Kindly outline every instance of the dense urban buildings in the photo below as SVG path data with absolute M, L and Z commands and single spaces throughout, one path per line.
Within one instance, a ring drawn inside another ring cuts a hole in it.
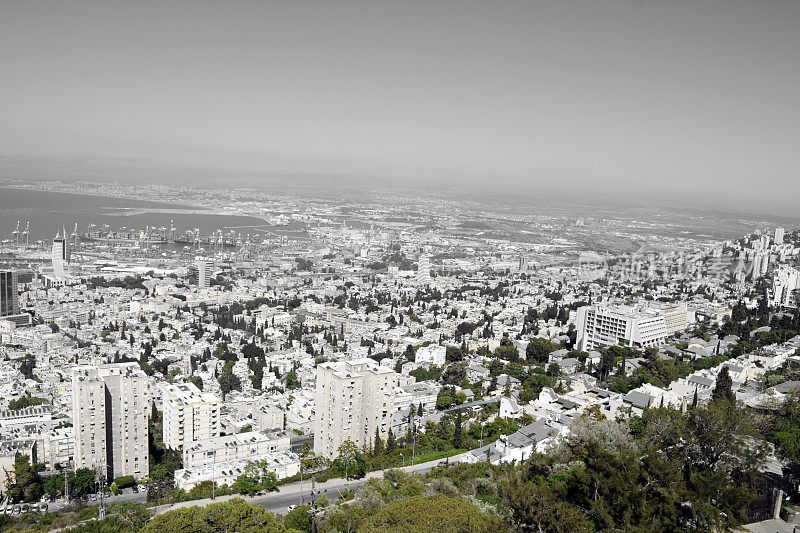
M 247 493 L 324 471 L 326 476 L 361 474 L 361 469 L 415 465 L 434 457 L 454 463 L 522 464 L 534 453 L 550 454 L 590 416 L 620 424 L 659 405 L 682 412 L 711 403 L 718 378 L 731 377 L 731 395 L 752 410 L 790 394 L 799 341 L 787 328 L 797 304 L 800 231 L 765 225 L 731 239 L 654 220 L 538 213 L 510 219 L 508 213 L 486 210 L 476 233 L 473 210 L 445 200 L 396 200 L 398 204 L 361 205 L 220 190 L 197 200 L 209 211 L 242 205 L 236 217 L 249 216 L 266 225 L 262 233 L 183 226 L 173 212 L 162 227 L 80 227 L 65 239 L 12 239 L 4 241 L 0 299 L 5 316 L 0 317 L 0 465 L 16 465 L 17 452 L 44 465 L 48 472 L 148 484 L 143 491 L 108 498 L 167 503 L 171 489 L 181 498 L 201 497 L 207 489 Z M 159 186 L 157 198 L 178 201 L 185 192 Z M 98 185 L 96 189 L 118 197 L 141 192 Z M 19 497 L 13 480 L 6 488 Z M 642 240 L 659 245 L 643 250 Z

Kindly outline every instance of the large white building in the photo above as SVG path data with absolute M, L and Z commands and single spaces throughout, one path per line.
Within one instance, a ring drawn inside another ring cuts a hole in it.
M 424 253 L 419 256 L 418 263 L 418 267 L 416 279 L 419 284 L 428 285 L 432 282 L 430 272 L 431 271 L 430 258 L 428 254 Z
M 148 411 L 147 376 L 136 363 L 118 363 L 91 367 L 76 367 L 72 373 L 73 420 L 75 444 L 75 468 L 89 468 L 97 470 L 104 466 L 107 479 L 130 475 L 138 479 L 146 478 L 149 473 L 148 434 Z
M 395 389 L 397 382 L 397 374 L 390 369 L 379 365 L 371 359 L 360 359 L 350 361 L 320 364 L 317 368 L 314 431 L 314 451 L 319 455 L 334 458 L 340 445 L 349 439 L 359 447 L 372 444 L 377 429 L 384 440 L 387 436 L 391 426 Z
M 783 244 L 784 239 L 785 235 L 785 229 L 782 227 L 776 227 L 774 231 L 774 244 L 779 245 Z
M 182 448 L 194 441 L 218 437 L 220 433 L 220 399 L 215 395 L 208 392 L 202 392 L 192 383 L 167 384 L 162 388 L 163 411 L 163 441 L 166 447 L 172 449 Z
M 639 349 L 663 344 L 666 338 L 677 330 L 681 323 L 680 313 L 673 310 L 652 308 L 644 306 L 622 306 L 600 305 L 598 306 L 585 306 L 578 309 L 577 326 L 577 349 L 584 351 L 620 344 Z M 681 311 L 686 317 L 686 308 Z
M 274 472 L 279 479 L 293 476 L 299 472 L 299 456 L 291 452 L 291 434 L 282 430 L 265 430 L 237 434 L 196 441 L 183 448 L 183 459 L 184 469 L 175 471 L 175 479 L 177 487 L 188 490 L 199 483 L 213 480 L 218 484 L 232 485 L 238 476 L 244 473 L 250 461 L 257 461 L 266 466 L 269 471 Z
M 787 265 L 782 265 L 774 272 L 772 287 L 770 297 L 770 304 L 777 307 L 787 307 L 792 308 L 797 307 L 800 300 L 800 271 Z

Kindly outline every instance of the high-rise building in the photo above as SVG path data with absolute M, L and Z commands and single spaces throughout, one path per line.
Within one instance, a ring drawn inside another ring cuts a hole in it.
M 371 359 L 359 359 L 350 361 L 321 363 L 317 368 L 314 431 L 314 451 L 319 455 L 331 458 L 336 457 L 339 446 L 346 441 L 351 441 L 359 447 L 372 445 L 377 430 L 383 439 L 387 438 L 391 426 L 395 389 L 397 382 L 397 375 L 393 370 L 379 365 Z
M 105 469 L 104 473 L 108 479 L 130 475 L 138 479 L 147 478 L 149 471 L 148 438 L 148 412 L 147 377 L 137 363 L 117 363 L 91 367 L 78 367 L 73 369 L 72 380 L 73 420 L 75 444 L 75 468 Z
M 774 244 L 778 245 L 783 244 L 785 235 L 785 229 L 782 227 L 776 227 L 774 231 Z
M 198 261 L 190 267 L 190 275 L 191 281 L 197 284 L 201 288 L 205 288 L 209 287 L 212 276 L 212 264 L 205 261 Z
M 4 316 L 19 315 L 18 287 L 18 277 L 16 271 L 0 271 L 0 316 Z
M 584 306 L 578 309 L 577 326 L 577 349 L 583 351 L 621 344 L 638 349 L 664 344 L 665 339 L 674 331 L 677 320 L 664 310 L 643 307 L 599 305 L 597 306 Z M 672 324 L 668 329 L 665 313 Z
M 184 448 L 193 442 L 199 440 L 215 438 L 220 435 L 220 399 L 215 395 L 208 392 L 202 392 L 192 383 L 164 385 L 162 394 L 163 406 L 163 441 L 166 447 L 172 449 Z
M 781 307 L 794 308 L 800 305 L 800 271 L 787 265 L 782 265 L 773 273 L 772 287 L 770 297 L 770 304 L 777 307 Z
M 59 278 L 67 277 L 68 273 L 68 265 L 70 262 L 70 248 L 67 234 L 65 228 L 63 228 L 63 236 L 61 232 L 57 232 L 57 234 L 53 240 L 51 252 L 51 258 L 54 277 Z
M 759 251 L 754 254 L 751 273 L 751 279 L 755 280 L 766 274 L 769 264 L 769 260 L 770 256 L 768 252 L 764 251 Z
M 425 252 L 419 256 L 418 262 L 417 281 L 421 284 L 428 285 L 431 283 L 431 279 L 430 270 L 431 272 L 430 258 Z

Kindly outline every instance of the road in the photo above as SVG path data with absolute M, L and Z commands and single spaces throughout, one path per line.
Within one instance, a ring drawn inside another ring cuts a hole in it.
M 310 502 L 311 490 L 311 481 L 303 481 L 281 486 L 279 492 L 274 492 L 263 496 L 243 497 L 248 503 L 262 506 L 272 513 L 285 514 L 289 505 L 302 505 Z M 315 483 L 315 490 L 319 491 L 319 498 L 324 494 L 332 501 L 340 499 L 340 491 L 351 490 L 357 490 L 369 479 L 382 477 L 385 471 L 375 471 L 367 474 L 363 479 L 347 481 L 340 479 L 333 479 L 323 483 Z M 154 513 L 159 514 L 171 510 L 185 507 L 204 506 L 214 502 L 222 501 L 243 496 L 237 495 L 220 496 L 214 500 L 209 499 L 181 502 L 170 505 L 164 505 L 153 508 Z M 457 462 L 464 457 L 466 453 L 445 459 L 441 459 L 397 469 L 407 472 L 425 473 L 442 462 Z

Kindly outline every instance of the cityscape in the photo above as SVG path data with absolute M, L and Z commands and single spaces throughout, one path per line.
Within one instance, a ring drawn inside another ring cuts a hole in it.
M 688 181 L 635 177 L 627 185 L 599 178 L 506 182 L 499 178 L 399 179 L 392 172 L 349 171 L 344 148 L 328 171 L 287 156 L 260 171 L 255 163 L 196 164 L 108 149 L 97 139 L 64 155 L 36 133 L 27 149 L 7 148 L 0 156 L 0 531 L 146 532 L 163 531 L 321 532 L 668 531 L 794 532 L 800 530 L 800 238 L 800 199 L 796 166 L 784 177 L 698 177 Z M 236 13 L 237 29 L 249 29 L 249 15 L 272 13 L 298 31 L 307 25 L 277 5 L 251 6 L 191 5 L 203 22 Z M 504 7 L 450 5 L 446 13 L 496 15 L 516 31 Z M 396 69 L 406 66 L 393 52 L 391 24 L 382 18 L 380 48 Z M 130 9 L 135 20 L 178 20 L 146 3 Z M 763 17 L 782 31 L 781 8 L 800 20 L 798 10 L 766 2 Z M 369 93 L 390 94 L 384 80 L 360 70 Z M 21 21 L 40 11 L 10 2 L 0 10 Z M 417 4 L 400 9 L 427 39 Z M 190 35 L 194 46 L 222 46 L 222 37 Z M 568 27 L 560 8 L 530 3 Z M 75 1 L 86 14 L 122 9 Z M 591 18 L 594 8 L 581 3 L 563 10 Z M 735 12 L 756 25 L 762 14 L 737 6 Z M 452 49 L 453 70 L 439 73 L 449 81 L 461 79 Z M 623 12 L 658 8 L 607 2 Z M 659 16 L 682 16 L 687 7 L 672 6 Z M 371 100 L 354 120 L 369 123 Z M 352 28 L 370 27 L 367 12 Z M 472 116 L 458 96 L 456 110 Z M 331 109 L 315 119 L 335 121 Z M 211 71 L 231 74 L 221 61 Z M 75 129 L 76 144 L 90 133 Z M 0 117 L 20 117 L 0 106 Z M 156 67 L 142 73 L 160 80 Z

